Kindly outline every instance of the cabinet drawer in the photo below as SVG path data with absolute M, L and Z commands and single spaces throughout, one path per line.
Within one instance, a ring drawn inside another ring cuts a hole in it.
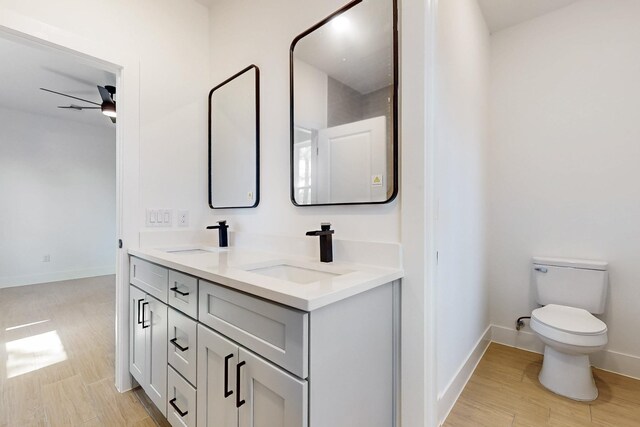
M 196 427 L 196 389 L 185 380 L 169 365 L 168 370 L 167 414 L 167 419 L 172 426 L 177 427 Z
M 168 293 L 168 269 L 134 257 L 130 257 L 130 283 L 136 286 L 166 304 Z
M 183 314 L 175 310 L 170 308 L 168 318 L 168 350 L 168 363 L 185 378 L 192 384 L 196 384 L 197 340 L 197 323 Z
M 232 290 L 228 288 L 201 280 L 199 284 L 199 321 L 205 324 L 298 376 L 305 379 L 308 375 L 308 313 L 300 311 L 273 303 Z
M 183 274 L 177 271 L 169 270 L 169 290 L 168 297 L 169 305 L 181 311 L 196 320 L 197 314 L 198 282 L 197 278 Z

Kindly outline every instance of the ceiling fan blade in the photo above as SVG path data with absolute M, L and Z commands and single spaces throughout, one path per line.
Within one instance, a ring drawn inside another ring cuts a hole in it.
M 59 95 L 78 100 L 92 104 L 100 106 L 101 104 L 91 101 L 73 96 L 62 93 L 47 89 L 43 88 L 40 88 L 41 90 Z
M 97 86 L 98 90 L 103 101 L 103 102 L 110 103 L 114 103 L 110 93 L 106 88 L 101 86 Z
M 92 110 L 96 109 L 100 111 L 101 107 L 83 107 L 75 105 L 71 105 L 69 106 L 59 106 L 56 108 L 65 109 L 72 109 L 80 111 L 87 109 Z

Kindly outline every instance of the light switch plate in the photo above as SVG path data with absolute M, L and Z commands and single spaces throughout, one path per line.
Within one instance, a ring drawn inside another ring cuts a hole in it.
M 146 209 L 146 227 L 172 227 L 173 210 L 169 209 Z

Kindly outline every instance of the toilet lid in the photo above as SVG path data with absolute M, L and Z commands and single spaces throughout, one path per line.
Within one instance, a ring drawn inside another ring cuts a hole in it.
M 538 321 L 550 327 L 569 333 L 583 335 L 599 335 L 607 330 L 606 324 L 584 309 L 552 304 L 540 308 L 536 309 L 532 312 L 532 317 Z

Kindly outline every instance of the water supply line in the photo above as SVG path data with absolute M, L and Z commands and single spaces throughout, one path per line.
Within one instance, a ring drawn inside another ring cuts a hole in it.
M 522 319 L 531 319 L 531 317 L 529 316 L 525 316 L 518 318 L 516 321 L 516 330 L 520 332 L 521 328 L 525 326 L 524 320 Z

